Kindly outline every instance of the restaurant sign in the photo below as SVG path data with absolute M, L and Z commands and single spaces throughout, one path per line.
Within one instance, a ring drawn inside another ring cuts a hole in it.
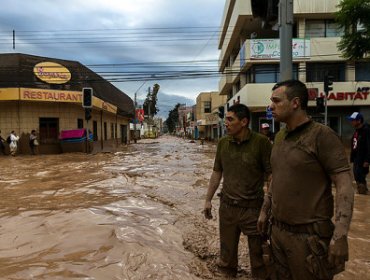
M 71 74 L 69 70 L 65 67 L 60 64 L 52 62 L 42 62 L 35 65 L 33 71 L 36 77 L 45 82 L 51 84 L 63 84 L 68 82 L 71 78 Z

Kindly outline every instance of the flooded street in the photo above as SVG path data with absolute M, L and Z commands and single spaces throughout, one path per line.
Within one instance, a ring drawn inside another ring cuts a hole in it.
M 6 157 L 0 157 L 1 172 L 0 177 L 1 200 L 0 205 L 0 279 L 225 279 L 215 269 L 219 246 L 217 217 L 218 199 L 214 198 L 214 220 L 206 221 L 201 213 L 203 207 L 208 180 L 211 174 L 216 145 L 210 143 L 203 145 L 174 137 L 162 137 L 158 139 L 141 140 L 115 153 L 103 153 L 94 155 L 72 154 Z M 370 196 L 356 196 L 354 216 L 349 238 L 350 246 L 350 260 L 347 264 L 347 271 L 337 276 L 336 279 L 370 279 Z M 240 246 L 241 269 L 238 274 L 238 279 L 250 279 L 245 241 L 243 237 Z

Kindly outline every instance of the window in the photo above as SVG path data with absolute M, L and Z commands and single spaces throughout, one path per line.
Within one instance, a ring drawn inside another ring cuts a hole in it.
M 252 83 L 277 83 L 280 79 L 280 65 L 278 64 L 263 64 L 259 65 L 255 65 L 249 70 L 247 74 L 250 78 Z M 298 64 L 293 64 L 293 77 L 294 79 L 298 79 Z
M 204 101 L 204 113 L 211 113 L 211 101 Z
M 339 28 L 337 24 L 332 20 L 306 20 L 305 27 L 305 35 L 307 38 L 316 37 L 341 37 L 343 33 L 343 29 Z
M 115 124 L 111 123 L 111 139 L 114 139 L 114 125 Z
M 368 62 L 356 62 L 355 67 L 355 80 L 358 81 L 370 81 L 370 63 Z
M 82 129 L 84 127 L 83 124 L 83 119 L 77 119 L 77 127 L 78 129 Z
M 345 81 L 345 63 L 307 63 L 306 66 L 306 81 L 309 82 L 323 82 L 324 80 L 325 75 L 328 75 L 333 76 L 333 81 Z
M 40 139 L 40 143 L 47 144 L 53 144 L 58 143 L 59 125 L 59 119 L 57 118 L 41 118 L 39 119 L 40 127 L 40 131 L 39 135 Z

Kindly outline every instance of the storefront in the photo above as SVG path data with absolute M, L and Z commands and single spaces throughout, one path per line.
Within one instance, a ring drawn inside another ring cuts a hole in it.
M 31 130 L 36 129 L 40 144 L 39 153 L 61 153 L 60 138 L 60 131 L 85 128 L 93 132 L 94 150 L 101 150 L 109 146 L 129 142 L 129 121 L 134 115 L 134 105 L 132 99 L 100 76 L 78 62 L 20 54 L 0 54 L 0 129 L 4 138 L 13 130 L 20 136 L 19 147 L 19 153 L 29 153 L 28 141 Z M 93 105 L 90 121 L 86 120 L 85 111 L 82 107 L 82 87 L 91 87 L 93 91 Z

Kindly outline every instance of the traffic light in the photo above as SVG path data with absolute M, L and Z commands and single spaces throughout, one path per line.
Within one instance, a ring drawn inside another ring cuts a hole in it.
M 224 106 L 219 106 L 218 109 L 218 115 L 222 120 L 224 117 L 224 108 L 225 110 Z
M 267 10 L 267 0 L 251 0 L 251 4 L 252 12 L 253 16 L 256 17 L 265 18 Z
M 85 108 L 85 120 L 87 121 L 91 119 L 91 108 Z
M 327 94 L 331 91 L 333 90 L 333 76 L 326 75 L 324 78 L 324 92 Z
M 85 108 L 92 108 L 93 102 L 93 89 L 91 88 L 83 88 L 82 93 L 82 107 Z
M 251 0 L 251 7 L 253 16 L 262 20 L 262 28 L 264 29 L 268 29 L 272 27 L 276 22 L 278 19 L 279 7 L 279 0 Z
M 324 97 L 317 97 L 316 100 L 316 111 L 319 113 L 324 113 L 325 111 Z

